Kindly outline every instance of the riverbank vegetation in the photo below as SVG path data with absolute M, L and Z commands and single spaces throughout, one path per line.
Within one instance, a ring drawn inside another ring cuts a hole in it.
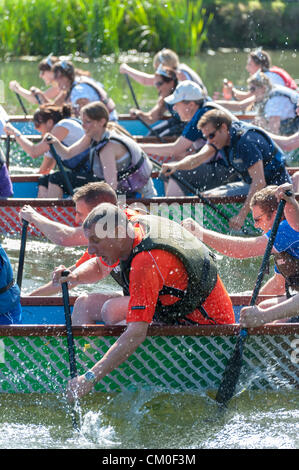
M 164 47 L 174 49 L 180 54 L 190 56 L 197 54 L 204 47 L 255 47 L 262 44 L 265 48 L 296 48 L 298 44 L 297 26 L 296 22 L 299 12 L 299 1 L 272 1 L 252 0 L 248 1 L 198 0 L 65 0 L 58 2 L 51 0 L 0 0 L 0 53 L 2 57 L 29 55 L 46 55 L 51 51 L 56 55 L 76 53 L 92 58 L 105 54 L 110 54 L 133 49 L 143 52 L 154 52 Z

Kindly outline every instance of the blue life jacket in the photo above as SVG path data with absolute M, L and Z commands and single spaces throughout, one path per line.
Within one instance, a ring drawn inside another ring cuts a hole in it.
M 4 314 L 15 308 L 20 301 L 20 291 L 19 286 L 15 282 L 13 276 L 13 271 L 8 257 L 5 251 L 0 244 L 0 314 Z
M 233 122 L 231 126 L 231 145 L 228 154 L 225 159 L 229 166 L 233 168 L 242 178 L 245 182 L 251 184 L 251 178 L 246 167 L 245 166 L 241 156 L 238 153 L 238 141 L 242 138 L 249 132 L 259 133 L 261 135 L 269 142 L 269 150 L 268 155 L 264 156 L 263 161 L 264 169 L 264 173 L 267 184 L 277 184 L 272 182 L 271 181 L 271 176 L 276 174 L 279 175 L 284 172 L 288 175 L 285 168 L 285 156 L 283 152 L 264 130 L 256 126 L 240 121 L 236 122 Z M 287 176 L 285 181 L 288 181 Z
M 91 172 L 91 168 L 89 160 L 90 148 L 89 148 L 69 159 L 65 159 L 65 160 L 61 159 L 63 166 L 64 166 L 68 169 L 76 171 L 84 172 L 88 173 Z

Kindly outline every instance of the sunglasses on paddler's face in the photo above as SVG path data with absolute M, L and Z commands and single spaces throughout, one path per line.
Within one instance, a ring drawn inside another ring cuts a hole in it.
M 158 87 L 162 86 L 164 83 L 164 81 L 162 80 L 160 81 L 158 81 L 153 84 L 157 87 Z

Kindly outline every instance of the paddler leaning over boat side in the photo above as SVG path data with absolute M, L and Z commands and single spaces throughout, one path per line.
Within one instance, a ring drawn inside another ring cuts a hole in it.
M 245 201 L 239 213 L 230 219 L 229 224 L 231 229 L 240 230 L 250 210 L 250 201 L 255 193 L 267 185 L 274 184 L 279 185 L 291 181 L 285 166 L 285 156 L 264 130 L 240 121 L 234 121 L 224 112 L 216 109 L 207 112 L 201 118 L 198 125 L 207 141 L 206 145 L 196 154 L 187 156 L 181 161 L 163 164 L 161 172 L 167 175 L 177 170 L 187 169 L 190 171 L 206 162 L 210 156 L 211 148 L 222 149 L 222 158 L 218 160 L 224 166 L 230 167 L 233 177 L 249 185 L 248 193 Z M 222 184 L 227 184 L 231 182 L 229 178 Z
M 66 147 L 51 134 L 45 135 L 44 140 L 53 144 L 60 156 L 64 159 L 71 159 L 75 156 L 84 152 L 88 152 L 90 171 L 98 180 L 104 180 L 111 185 L 114 190 L 120 193 L 136 197 L 136 193 L 143 195 L 143 197 L 150 198 L 156 196 L 156 191 L 151 176 L 152 168 L 152 164 L 141 148 L 133 138 L 121 131 L 113 123 L 109 123 L 109 113 L 105 105 L 98 101 L 87 104 L 81 109 L 81 116 L 82 124 L 85 134 L 74 144 Z
M 255 237 L 237 237 L 219 233 L 204 228 L 191 219 L 186 219 L 181 223 L 184 227 L 210 247 L 229 257 L 240 259 L 250 258 L 264 255 L 277 210 L 280 198 L 287 200 L 284 210 L 284 219 L 280 223 L 272 251 L 275 261 L 275 269 L 274 274 L 261 288 L 260 295 L 272 295 L 276 298 L 260 302 L 258 310 L 283 302 L 289 294 L 289 289 L 299 290 L 299 207 L 296 201 L 291 185 L 287 183 L 279 186 L 268 186 L 255 193 L 250 204 L 255 227 L 262 231 L 262 235 Z M 292 189 L 292 196 L 288 197 L 285 192 Z M 261 320 L 256 326 L 269 320 L 265 315 L 265 321 Z
M 67 192 L 63 177 L 60 171 L 50 172 L 55 168 L 56 162 L 50 152 L 49 144 L 44 140 L 36 144 L 32 142 L 24 136 L 11 123 L 7 123 L 4 128 L 7 135 L 12 135 L 25 152 L 33 158 L 36 158 L 44 154 L 44 158 L 38 173 L 44 175 L 39 178 L 38 198 L 51 198 L 62 197 L 64 192 Z M 43 136 L 49 132 L 53 134 L 58 141 L 62 141 L 66 145 L 70 145 L 76 142 L 85 134 L 82 126 L 78 120 L 71 117 L 71 109 L 69 105 L 57 106 L 44 104 L 37 109 L 33 117 L 34 126 Z M 64 160 L 61 155 L 62 161 L 68 173 L 72 186 L 77 187 L 87 183 L 92 177 L 89 172 L 85 171 L 83 161 L 85 157 L 84 154 L 77 155 L 71 160 Z
M 126 360 L 145 339 L 149 325 L 154 321 L 168 325 L 221 324 L 234 323 L 235 319 L 231 300 L 218 274 L 213 255 L 199 240 L 174 221 L 161 217 L 146 215 L 139 215 L 129 220 L 123 211 L 111 204 L 101 204 L 90 212 L 83 225 L 85 235 L 88 239 L 88 252 L 102 258 L 103 262 L 111 266 L 119 262 L 124 286 L 130 295 L 124 296 L 119 306 L 119 299 L 110 299 L 103 306 L 100 314 L 109 325 L 112 317 L 115 321 L 116 311 L 126 315 L 127 328 L 102 359 L 93 366 L 90 371 L 69 382 L 68 397 L 71 401 L 75 394 L 82 396 L 91 390 L 94 383 L 100 380 Z M 66 282 L 73 279 L 73 272 L 69 277 L 61 278 L 59 282 Z
M 173 109 L 177 112 L 185 126 L 182 133 L 175 142 L 171 143 L 145 144 L 140 145 L 146 153 L 167 158 L 168 157 L 175 161 L 181 160 L 187 155 L 197 153 L 207 142 L 197 125 L 201 117 L 210 110 L 215 109 L 220 109 L 227 113 L 233 120 L 239 120 L 227 110 L 216 104 L 212 101 L 207 100 L 200 86 L 189 80 L 185 80 L 177 85 L 173 93 L 165 98 L 165 102 L 173 106 Z M 185 170 L 177 171 L 176 176 L 181 179 L 186 181 L 191 184 L 200 191 L 208 190 L 225 183 L 229 177 L 233 182 L 231 170 L 222 164 L 221 157 L 216 148 L 211 143 L 209 148 L 207 148 L 207 162 L 199 168 L 191 171 Z M 165 191 L 167 197 L 178 196 L 186 195 L 186 188 L 170 177 Z

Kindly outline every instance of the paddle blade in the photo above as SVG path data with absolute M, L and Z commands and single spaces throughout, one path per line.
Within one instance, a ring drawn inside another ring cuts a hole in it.
M 226 405 L 234 395 L 237 383 L 239 379 L 241 369 L 243 361 L 243 349 L 245 341 L 247 337 L 247 330 L 241 330 L 240 334 L 237 339 L 236 345 L 233 353 L 226 366 L 225 370 L 223 374 L 222 381 L 217 392 L 216 399 L 217 402 L 222 405 Z

